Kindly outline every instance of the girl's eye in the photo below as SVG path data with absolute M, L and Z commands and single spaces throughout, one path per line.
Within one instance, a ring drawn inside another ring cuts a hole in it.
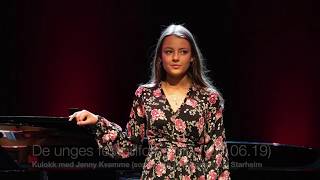
M 187 54 L 189 52 L 186 50 L 182 50 L 181 49 L 180 54 Z
M 165 54 L 172 54 L 174 52 L 171 50 L 165 50 L 165 52 L 164 50 Z

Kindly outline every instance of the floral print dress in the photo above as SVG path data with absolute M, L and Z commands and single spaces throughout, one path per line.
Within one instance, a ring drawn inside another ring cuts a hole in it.
M 226 143 L 225 131 L 223 123 L 223 102 L 218 92 L 209 88 L 203 88 L 193 84 L 189 89 L 184 101 L 176 112 L 173 112 L 160 83 L 155 85 L 147 85 L 139 86 L 135 93 L 129 120 L 125 131 L 118 125 L 100 116 L 96 125 L 97 129 L 96 134 L 97 143 L 104 152 L 113 157 L 126 158 L 134 154 L 139 144 L 143 142 L 145 135 L 147 136 L 149 147 L 149 151 L 144 164 L 141 179 L 184 179 L 182 180 L 194 179 L 199 180 L 230 179 L 228 153 Z

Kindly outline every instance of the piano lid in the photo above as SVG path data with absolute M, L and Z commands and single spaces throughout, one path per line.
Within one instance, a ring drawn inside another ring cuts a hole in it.
M 31 145 L 43 145 L 47 144 L 50 145 L 77 144 L 81 144 L 87 142 L 92 141 L 92 135 L 89 127 L 81 127 L 77 126 L 75 122 L 68 121 L 69 117 L 61 117 L 39 116 L 0 116 L 0 131 L 2 134 L 2 138 L 0 138 L 0 145 L 8 147 L 9 146 L 15 146 L 20 147 Z
M 7 125 L 20 126 L 18 127 L 24 126 L 28 126 L 48 127 L 52 128 L 53 127 L 60 127 L 58 128 L 67 127 L 71 128 L 73 123 L 68 121 L 69 118 L 67 117 L 62 117 L 44 116 L 0 116 L 0 124 L 3 125 Z

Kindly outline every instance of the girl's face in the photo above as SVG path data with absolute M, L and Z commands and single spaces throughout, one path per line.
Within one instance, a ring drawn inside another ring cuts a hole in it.
M 172 35 L 166 37 L 163 41 L 162 47 L 161 50 L 161 56 L 163 67 L 167 74 L 166 75 L 174 78 L 181 77 L 185 76 L 190 65 L 190 62 L 192 62 L 191 53 L 192 55 L 190 43 L 185 39 Z

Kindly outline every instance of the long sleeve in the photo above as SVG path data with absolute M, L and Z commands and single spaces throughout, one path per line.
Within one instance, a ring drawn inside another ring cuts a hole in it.
M 209 102 L 207 116 L 207 120 L 205 126 L 205 131 L 204 136 L 205 141 L 204 150 L 206 170 L 206 179 L 211 180 L 216 180 L 214 179 L 223 180 L 230 180 L 229 162 L 227 146 L 226 141 L 225 130 L 223 122 L 223 104 L 221 96 L 216 92 L 212 92 L 209 97 Z
M 145 121 L 145 113 L 142 101 L 142 96 L 143 88 L 139 87 L 136 91 L 131 110 L 129 120 L 126 126 L 126 130 L 124 132 L 121 127 L 115 123 L 111 122 L 105 118 L 99 116 L 98 121 L 96 125 L 97 130 L 96 133 L 96 139 L 99 147 L 103 154 L 111 157 L 118 158 L 126 158 L 134 155 L 137 149 L 138 145 L 142 143 L 145 135 L 145 127 L 146 129 Z

